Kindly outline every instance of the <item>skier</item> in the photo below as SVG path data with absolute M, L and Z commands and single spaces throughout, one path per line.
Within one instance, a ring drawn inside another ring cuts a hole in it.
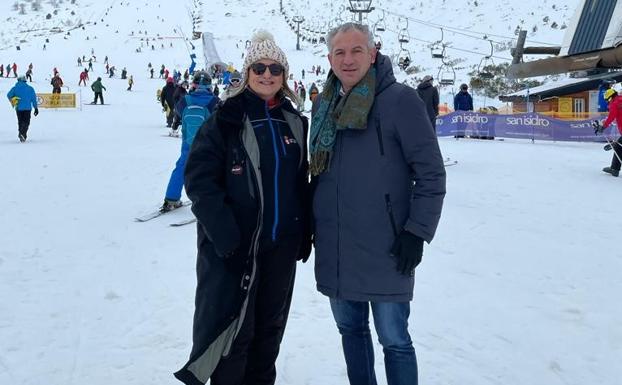
M 58 72 L 57 72 L 55 76 L 52 79 L 50 83 L 53 87 L 52 92 L 54 94 L 60 94 L 61 92 L 61 88 L 64 84 Z
M 622 113 L 620 110 L 622 107 L 622 96 L 619 96 L 617 92 L 612 88 L 606 90 L 604 97 L 608 104 L 609 109 L 609 113 L 602 126 L 598 120 L 593 122 L 596 134 L 602 133 L 615 120 L 620 135 L 622 135 Z M 603 168 L 603 172 L 608 173 L 615 177 L 618 177 L 620 172 L 622 153 L 622 136 L 621 136 L 611 144 L 614 153 L 610 167 Z
M 91 71 L 93 70 L 93 62 L 91 57 L 88 62 L 89 63 L 88 66 L 88 70 Z
M 16 78 L 18 77 L 17 72 L 17 64 L 15 63 L 14 62 L 12 68 L 14 75 L 15 79 Z
M 166 212 L 182 206 L 181 198 L 181 194 L 184 182 L 184 171 L 187 158 L 191 146 L 195 136 L 200 128 L 210 115 L 219 100 L 210 90 L 211 84 L 211 80 L 208 74 L 202 70 L 194 74 L 193 81 L 193 88 L 189 93 L 179 100 L 176 109 L 181 112 L 182 126 L 182 137 L 181 152 L 170 178 L 168 184 L 163 205 L 160 209 L 161 212 Z
M 122 70 L 121 75 L 121 79 L 127 79 L 127 70 L 125 66 Z
M 86 69 L 85 69 L 80 73 L 79 78 L 79 86 L 82 85 L 83 82 L 85 87 L 86 85 L 86 81 L 89 80 L 88 74 L 88 70 Z
M 26 73 L 26 78 L 27 78 L 29 82 L 32 82 L 32 70 L 33 69 L 29 68 Z
M 236 93 L 242 83 L 242 78 L 241 74 L 237 71 L 233 71 L 231 75 L 229 80 L 229 84 L 226 88 L 222 95 L 221 100 L 225 100 L 231 96 L 232 95 Z
M 174 100 L 175 85 L 172 77 L 168 77 L 166 81 L 166 85 L 162 89 L 162 91 L 160 95 L 160 99 L 164 112 L 166 112 L 166 127 L 171 128 L 173 120 L 175 103 Z
M 82 67 L 82 60 L 79 56 L 77 60 L 79 68 L 81 65 Z
M 186 80 L 180 81 L 174 92 L 173 99 L 174 99 L 175 111 L 171 130 L 168 135 L 178 137 L 179 133 L 178 129 L 181 124 L 181 115 L 182 111 L 178 111 L 177 108 L 179 102 L 187 93 L 189 87 L 189 83 Z
M 127 91 L 131 91 L 132 89 L 133 83 L 134 85 L 133 77 L 131 74 L 128 80 L 128 86 Z
M 153 67 L 149 69 L 150 73 L 150 78 L 153 79 L 154 77 L 154 69 Z
M 165 68 L 164 64 L 162 64 L 159 74 L 160 74 L 159 78 L 165 78 L 164 76 Z
M 0 77 L 3 77 L 4 75 L 4 65 L 2 64 L 0 64 Z
M 115 66 L 111 66 L 113 67 L 110 67 L 109 72 L 109 78 L 110 78 L 114 77 L 114 73 L 116 69 Z
M 103 86 L 101 77 L 98 77 L 96 81 L 91 85 L 91 88 L 94 93 L 94 101 L 90 104 L 97 104 L 97 99 L 99 98 L 101 102 L 102 106 L 104 104 L 103 93 L 102 89 L 103 90 L 107 90 L 105 86 Z
M 16 85 L 7 93 L 7 97 L 16 110 L 18 122 L 18 137 L 21 142 L 25 142 L 27 138 L 27 130 L 28 132 L 31 116 L 31 111 L 34 107 L 34 115 L 38 116 L 37 98 L 34 89 L 26 83 L 26 78 L 23 76 L 18 77 Z

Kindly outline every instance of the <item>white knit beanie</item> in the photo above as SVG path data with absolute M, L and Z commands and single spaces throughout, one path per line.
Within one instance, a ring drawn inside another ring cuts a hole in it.
M 287 80 L 289 73 L 289 65 L 285 54 L 277 44 L 275 43 L 273 35 L 269 32 L 265 30 L 258 30 L 251 39 L 251 44 L 247 51 L 244 62 L 243 69 L 243 74 L 247 76 L 250 65 L 262 59 L 269 59 L 281 64 L 284 68 L 284 75 Z

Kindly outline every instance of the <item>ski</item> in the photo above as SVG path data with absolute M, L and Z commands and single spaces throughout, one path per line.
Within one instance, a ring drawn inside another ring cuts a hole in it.
M 156 218 L 160 216 L 176 210 L 180 208 L 186 206 L 188 206 L 192 203 L 189 201 L 184 201 L 180 207 L 164 212 L 160 212 L 162 211 L 158 210 L 155 211 L 135 218 L 135 221 L 140 222 L 145 222 Z
M 197 219 L 193 217 L 194 218 L 190 218 L 176 222 L 169 224 L 169 226 L 174 227 L 179 227 L 194 223 L 198 220 Z
M 446 167 L 451 166 L 458 164 L 458 161 L 454 160 L 446 160 L 444 163 L 445 168 Z

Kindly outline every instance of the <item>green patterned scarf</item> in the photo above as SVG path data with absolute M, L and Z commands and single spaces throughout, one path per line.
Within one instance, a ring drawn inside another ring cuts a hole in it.
M 319 107 L 312 120 L 310 139 L 310 148 L 311 160 L 309 168 L 311 175 L 316 176 L 329 169 L 334 146 L 338 130 L 353 129 L 365 129 L 367 125 L 367 118 L 374 101 L 376 78 L 376 69 L 372 67 L 356 86 L 340 98 L 341 83 L 331 70 L 321 96 Z

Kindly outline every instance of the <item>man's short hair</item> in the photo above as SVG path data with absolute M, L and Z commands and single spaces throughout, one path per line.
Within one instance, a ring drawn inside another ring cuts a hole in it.
M 343 32 L 347 32 L 351 30 L 355 30 L 361 32 L 367 36 L 367 45 L 369 49 L 375 48 L 375 43 L 373 34 L 368 26 L 364 24 L 357 23 L 351 22 L 347 22 L 332 29 L 326 36 L 326 42 L 329 52 L 333 51 L 332 50 L 332 41 L 337 34 Z

